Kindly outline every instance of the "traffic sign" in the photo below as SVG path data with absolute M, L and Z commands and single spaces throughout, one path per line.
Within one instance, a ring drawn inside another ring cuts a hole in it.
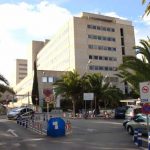
M 45 100 L 47 103 L 50 103 L 51 99 L 50 97 L 46 97 Z
M 140 82 L 139 86 L 140 84 L 140 94 L 141 102 L 143 103 L 150 102 L 150 81 L 146 81 L 148 82 Z
M 43 89 L 43 93 L 46 97 L 50 97 L 53 93 L 52 89 L 48 88 L 44 88 L 46 89 Z
M 142 107 L 142 113 L 145 114 L 150 114 L 150 104 L 149 103 L 145 103 Z
M 94 93 L 83 93 L 84 100 L 94 100 Z

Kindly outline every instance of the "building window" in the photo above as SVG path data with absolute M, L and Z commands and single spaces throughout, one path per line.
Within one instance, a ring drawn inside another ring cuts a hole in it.
M 94 70 L 94 66 L 89 66 L 89 70 Z
M 108 67 L 106 65 L 105 70 L 106 71 L 108 71 Z
M 89 59 L 92 59 L 92 55 L 89 55 Z
M 102 60 L 102 56 L 99 56 L 99 60 Z
M 89 50 L 90 49 L 93 49 L 93 45 L 88 45 Z
M 122 55 L 125 55 L 125 47 L 122 47 Z
M 124 38 L 121 38 L 121 45 L 124 46 Z
M 113 32 L 115 32 L 115 29 L 113 28 L 110 30 Z
M 98 70 L 99 68 L 99 66 L 95 66 L 95 70 Z
M 42 81 L 43 83 L 47 83 L 47 77 L 42 77 Z
M 123 28 L 120 28 L 120 35 L 123 36 L 124 36 Z
M 103 70 L 103 66 L 99 66 L 99 70 Z
M 52 77 L 48 77 L 48 83 L 53 83 L 54 82 L 54 78 Z
M 97 60 L 98 60 L 98 56 L 94 56 L 94 59 Z

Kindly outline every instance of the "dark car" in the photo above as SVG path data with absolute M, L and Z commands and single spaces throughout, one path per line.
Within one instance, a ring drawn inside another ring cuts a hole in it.
M 7 118 L 10 119 L 16 119 L 20 117 L 23 118 L 28 118 L 33 116 L 34 112 L 34 110 L 30 108 L 26 107 L 20 107 L 22 108 L 17 108 L 10 110 L 7 114 Z
M 125 106 L 121 106 L 123 107 L 117 107 L 115 110 L 115 118 L 118 119 L 119 118 L 120 119 L 124 119 L 125 117 L 125 113 L 127 109 L 127 107 Z

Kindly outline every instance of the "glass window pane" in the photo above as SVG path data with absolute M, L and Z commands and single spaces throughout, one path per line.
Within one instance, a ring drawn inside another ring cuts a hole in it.
M 53 77 L 48 77 L 48 81 L 49 83 L 53 83 Z
M 42 82 L 46 82 L 45 83 L 47 82 L 47 77 L 42 77 Z

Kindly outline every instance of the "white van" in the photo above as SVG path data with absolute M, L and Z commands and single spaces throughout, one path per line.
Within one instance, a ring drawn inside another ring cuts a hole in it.
M 125 119 L 132 119 L 136 114 L 141 113 L 142 113 L 142 107 L 140 106 L 131 106 L 133 107 L 129 107 L 126 111 L 125 115 Z

